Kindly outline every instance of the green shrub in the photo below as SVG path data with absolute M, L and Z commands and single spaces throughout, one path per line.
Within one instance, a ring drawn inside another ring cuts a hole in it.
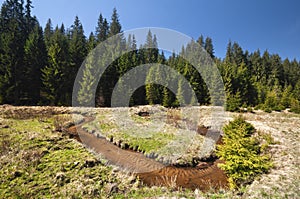
M 297 113 L 300 114 L 300 102 L 297 100 L 293 98 L 291 101 L 291 112 Z
M 235 112 L 241 111 L 240 110 L 241 105 L 242 107 L 241 98 L 239 92 L 238 93 L 234 95 L 232 94 L 228 95 L 226 101 L 226 111 Z
M 272 109 L 268 107 L 264 107 L 264 109 L 263 110 L 267 113 L 271 113 L 272 111 Z
M 261 148 L 260 144 L 258 140 L 252 136 L 255 132 L 255 128 L 249 123 L 245 121 L 242 117 L 238 117 L 223 128 L 224 134 L 223 141 L 223 145 L 218 145 L 216 153 L 220 159 L 225 161 L 225 164 L 220 164 L 220 168 L 225 171 L 229 178 L 230 187 L 233 188 L 250 183 L 257 175 L 268 171 L 272 165 L 270 159 L 267 155 L 261 155 Z
M 247 112 L 250 113 L 254 113 L 253 108 L 251 107 L 247 107 Z
M 275 111 L 279 111 L 279 112 L 285 109 L 284 105 L 281 104 L 280 97 L 275 91 L 272 91 L 267 94 L 266 100 L 263 106 L 264 106 L 264 111 L 270 113 L 268 112 Z

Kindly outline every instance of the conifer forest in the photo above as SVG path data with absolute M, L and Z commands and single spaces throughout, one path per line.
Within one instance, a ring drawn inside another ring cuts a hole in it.
M 95 25 L 95 31 L 89 34 L 84 31 L 83 26 L 78 16 L 75 16 L 73 25 L 66 27 L 62 24 L 58 25 L 52 24 L 50 18 L 43 29 L 39 23 L 36 17 L 32 15 L 31 10 L 33 6 L 30 0 L 25 1 L 9 0 L 4 2 L 1 8 L 0 21 L 0 104 L 23 105 L 49 105 L 70 106 L 74 81 L 78 70 L 88 54 L 101 42 L 114 35 L 122 33 L 122 28 L 116 8 L 110 18 L 105 18 L 101 13 Z M 226 95 L 226 109 L 230 111 L 237 111 L 241 108 L 255 107 L 269 112 L 273 110 L 279 111 L 288 108 L 294 112 L 300 112 L 300 62 L 295 59 L 282 58 L 279 54 L 271 54 L 267 50 L 262 52 L 258 49 L 252 53 L 241 47 L 237 41 L 228 41 L 226 56 L 223 58 L 215 57 L 213 39 L 209 37 L 204 38 L 199 32 L 199 37 L 185 48 L 191 47 L 195 41 L 203 47 L 215 62 L 223 79 Z M 104 84 L 98 85 L 95 102 L 97 107 L 109 107 L 111 104 L 110 100 L 113 88 L 120 77 L 135 66 L 150 63 L 159 63 L 167 65 L 181 73 L 189 82 L 195 92 L 199 105 L 208 105 L 212 103 L 207 87 L 200 74 L 186 61 L 179 55 L 170 52 L 167 57 L 164 52 L 157 48 L 159 39 L 149 31 L 144 44 L 148 49 L 139 50 L 135 36 L 131 35 L 127 38 L 122 38 L 121 45 L 131 49 L 130 53 L 124 54 L 109 66 L 102 78 Z M 147 84 L 135 91 L 130 101 L 131 105 L 160 104 L 167 107 L 178 107 L 178 99 L 183 92 L 178 81 L 178 92 L 174 93 L 165 87 L 153 84 Z M 154 70 L 150 70 L 149 75 L 159 77 Z

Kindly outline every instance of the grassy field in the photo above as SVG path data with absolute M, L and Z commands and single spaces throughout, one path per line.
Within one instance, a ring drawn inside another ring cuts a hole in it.
M 121 171 L 117 168 L 107 165 L 105 160 L 62 133 L 56 131 L 59 123 L 56 118 L 64 118 L 66 122 L 70 116 L 70 110 L 63 108 L 47 111 L 48 107 L 28 108 L 0 107 L 0 174 L 1 178 L 0 189 L 0 198 L 55 198 L 59 197 L 68 198 L 166 198 L 172 197 L 177 198 L 294 198 L 299 198 L 300 194 L 299 189 L 300 185 L 299 152 L 300 116 L 295 114 L 274 112 L 269 114 L 259 111 L 243 114 L 247 121 L 251 123 L 262 133 L 271 139 L 270 152 L 275 166 L 268 174 L 264 174 L 251 184 L 236 191 L 226 191 L 222 190 L 203 193 L 198 190 L 174 190 L 174 188 L 154 187 L 146 187 L 137 179 L 128 173 Z M 103 121 L 114 121 L 113 115 L 105 114 L 97 114 L 94 125 L 99 125 L 102 129 L 101 133 L 110 132 L 119 124 L 109 123 Z M 137 117 L 133 112 L 132 119 L 143 125 L 147 124 L 150 118 Z M 159 150 L 158 144 L 148 146 L 150 142 L 143 144 L 148 147 L 140 150 L 149 151 Z M 209 125 L 209 114 L 205 117 L 201 118 L 201 122 L 205 125 Z M 225 119 L 230 120 L 238 114 L 227 113 Z M 109 109 L 99 110 L 94 113 L 109 112 Z M 157 134 L 149 134 L 149 140 Z M 173 121 L 169 121 L 170 126 L 174 125 Z M 136 141 L 128 139 L 131 144 Z M 163 139 L 174 139 L 171 136 Z M 209 108 L 203 108 L 209 112 Z M 168 133 L 172 135 L 172 129 Z M 78 121 L 82 120 L 79 115 Z

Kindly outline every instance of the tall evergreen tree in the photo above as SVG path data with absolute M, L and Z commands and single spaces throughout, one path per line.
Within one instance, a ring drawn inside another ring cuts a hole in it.
M 86 36 L 85 38 L 83 27 L 78 17 L 77 15 L 73 24 L 71 27 L 70 32 L 69 50 L 70 56 L 70 65 L 68 69 L 70 70 L 66 71 L 66 78 L 65 83 L 66 81 L 67 93 L 66 93 L 69 103 L 67 104 L 70 104 L 71 96 L 75 78 L 79 68 L 87 55 L 87 51 Z
M 225 60 L 223 60 L 227 63 L 233 63 L 232 47 L 232 44 L 230 40 L 227 46 Z
M 21 89 L 22 81 L 21 79 L 23 67 L 24 47 L 27 35 L 24 8 L 24 2 L 16 0 L 8 0 L 3 3 L 1 8 L 0 19 L 0 31 L 1 35 L 0 40 L 1 46 L 0 53 L 1 51 L 0 60 L 0 103 L 20 104 L 21 93 Z
M 87 52 L 91 52 L 97 45 L 97 41 L 93 32 L 91 32 L 88 39 L 87 44 Z
M 106 40 L 108 36 L 109 30 L 109 25 L 106 18 L 103 18 L 102 14 L 100 14 L 97 25 L 96 30 L 96 34 L 97 42 L 101 42 Z
M 212 42 L 212 39 L 209 37 L 208 36 L 205 40 L 204 48 L 206 51 L 211 57 L 212 58 L 216 57 L 214 55 L 214 50 Z
M 69 88 L 67 84 L 68 74 L 70 70 L 70 62 L 69 45 L 68 40 L 65 34 L 62 34 L 66 31 L 61 29 L 65 27 L 61 25 L 61 28 L 56 27 L 55 31 L 51 39 L 51 43 L 48 49 L 48 63 L 46 67 L 42 70 L 42 74 L 44 97 L 48 104 L 55 105 L 70 105 L 68 89 Z
M 243 63 L 247 63 L 246 57 L 243 51 L 243 50 L 237 42 L 233 42 L 235 43 L 232 46 L 232 51 L 231 49 L 233 59 L 232 61 L 234 62 L 231 62 L 238 66 L 242 64 Z
M 276 55 L 271 55 L 270 59 L 271 63 L 271 75 L 269 79 L 269 85 L 274 85 L 275 81 L 279 81 L 278 82 L 281 88 L 283 88 L 285 83 L 284 76 L 284 70 L 282 64 L 281 57 L 280 59 L 279 55 L 275 54 Z
M 271 66 L 270 55 L 268 51 L 266 51 L 268 50 L 264 51 L 262 58 L 262 79 L 261 83 L 265 86 L 269 85 L 268 84 L 268 82 L 272 69 L 271 71 Z
M 53 30 L 51 19 L 48 19 L 48 20 L 45 27 L 44 32 L 44 38 L 47 49 L 50 45 L 50 41 L 53 34 L 54 33 Z
M 30 34 L 25 44 L 24 51 L 25 49 L 24 56 L 24 68 L 22 78 L 22 103 L 28 105 L 35 105 L 40 102 L 41 82 L 41 71 L 46 63 L 47 56 L 46 49 L 44 41 L 42 28 L 37 24 L 36 24 L 35 28 Z
M 121 66 L 119 65 L 119 61 L 116 56 L 116 52 L 118 52 L 126 47 L 126 40 L 125 40 L 123 35 L 121 33 L 121 35 L 114 37 L 113 38 L 110 42 L 109 48 L 110 54 L 106 56 L 110 56 L 113 61 L 102 76 L 100 81 L 101 85 L 98 85 L 97 92 L 97 104 L 101 106 L 111 106 L 111 97 L 114 87 L 117 82 L 119 78 Z M 114 8 L 109 28 L 109 32 L 108 36 L 110 37 L 118 34 L 122 32 L 118 14 L 117 15 L 117 10 Z
M 119 16 L 115 7 L 113 10 L 113 13 L 111 19 L 109 31 L 109 36 L 111 36 L 115 35 L 119 33 L 121 33 L 122 28 L 119 20 Z
M 202 47 L 204 47 L 204 39 L 203 35 L 200 35 L 200 36 L 197 41 L 198 44 Z

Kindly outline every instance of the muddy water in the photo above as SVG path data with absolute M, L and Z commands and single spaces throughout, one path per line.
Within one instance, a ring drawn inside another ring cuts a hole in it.
M 80 125 L 72 127 L 68 129 L 69 134 L 79 141 L 83 143 L 108 160 L 109 164 L 113 164 L 137 175 L 144 184 L 151 186 L 155 185 L 158 186 L 170 186 L 179 188 L 180 187 L 184 188 L 197 189 L 204 191 L 214 188 L 226 188 L 228 184 L 226 174 L 216 166 L 222 161 L 218 160 L 203 168 L 197 167 L 184 167 L 166 166 L 152 159 L 146 157 L 141 153 L 129 150 L 122 149 L 103 138 L 98 138 L 81 128 L 83 124 L 92 120 L 92 118 L 86 118 L 85 122 Z

